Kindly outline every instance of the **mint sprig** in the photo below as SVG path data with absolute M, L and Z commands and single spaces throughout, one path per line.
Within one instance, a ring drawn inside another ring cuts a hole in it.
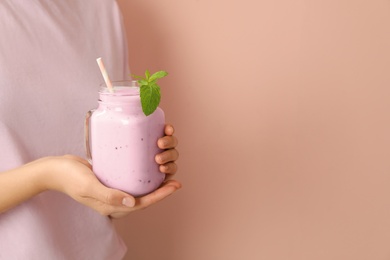
M 147 116 L 153 113 L 157 108 L 160 102 L 161 96 L 160 91 L 160 87 L 157 83 L 158 80 L 168 75 L 167 71 L 159 71 L 151 75 L 150 76 L 150 71 L 146 70 L 145 77 L 141 76 L 133 75 L 132 76 L 135 80 L 136 78 L 140 88 L 140 96 L 142 109 L 145 115 Z

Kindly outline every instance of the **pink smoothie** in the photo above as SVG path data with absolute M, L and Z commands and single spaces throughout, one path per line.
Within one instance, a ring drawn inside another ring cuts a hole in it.
M 115 87 L 115 93 L 109 93 L 107 89 L 103 89 L 100 93 L 99 107 L 92 114 L 90 121 L 90 144 L 91 150 L 93 171 L 101 182 L 107 186 L 122 190 L 134 196 L 141 196 L 151 192 L 159 187 L 164 180 L 165 175 L 159 171 L 159 167 L 155 160 L 155 155 L 161 152 L 157 145 L 157 139 L 163 136 L 165 123 L 164 112 L 159 108 L 151 115 L 145 116 L 141 107 L 138 87 Z

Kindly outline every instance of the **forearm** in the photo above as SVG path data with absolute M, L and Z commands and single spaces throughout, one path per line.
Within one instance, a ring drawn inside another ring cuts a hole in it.
M 39 160 L 38 160 L 14 169 L 1 173 L 0 174 L 0 213 L 5 211 L 29 199 L 43 191 L 46 190 L 46 183 L 44 182 L 46 175 L 48 171 L 49 159 L 44 158 Z

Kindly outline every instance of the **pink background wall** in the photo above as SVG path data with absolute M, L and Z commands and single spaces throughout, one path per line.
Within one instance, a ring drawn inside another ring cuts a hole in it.
M 116 222 L 129 247 L 129 259 L 145 260 L 156 259 L 169 260 L 256 260 L 260 259 L 285 260 L 345 260 L 390 259 L 390 8 L 390 0 L 329 0 L 325 1 L 289 0 L 244 0 L 238 1 L 216 0 L 118 0 L 124 12 L 130 46 L 131 69 L 136 73 L 142 73 L 145 68 L 168 70 L 171 75 L 162 81 L 163 107 L 167 115 L 167 120 L 175 125 L 180 143 L 179 172 L 177 178 L 183 182 L 183 189 L 163 202 Z

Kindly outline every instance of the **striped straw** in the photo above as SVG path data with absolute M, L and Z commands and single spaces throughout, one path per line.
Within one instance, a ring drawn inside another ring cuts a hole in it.
M 107 72 L 105 68 L 101 57 L 100 57 L 96 60 L 97 62 L 99 67 L 109 92 L 113 93 L 114 92 L 112 84 L 108 76 Z

